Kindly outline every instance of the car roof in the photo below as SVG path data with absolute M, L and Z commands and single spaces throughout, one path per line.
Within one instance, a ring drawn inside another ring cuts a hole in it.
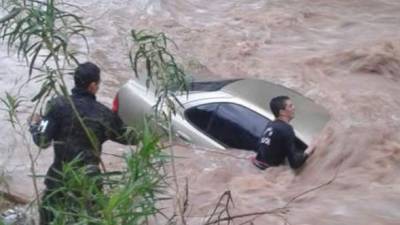
M 330 116 L 327 110 L 310 99 L 295 91 L 278 84 L 277 84 L 263 80 L 251 79 L 242 79 L 228 84 L 220 90 L 224 92 L 241 99 L 266 110 L 267 112 L 271 113 L 269 106 L 269 101 L 274 97 L 282 95 L 290 97 L 295 106 L 295 117 L 291 123 L 297 132 L 295 133 L 307 143 L 310 143 L 312 137 L 318 134 L 329 120 Z

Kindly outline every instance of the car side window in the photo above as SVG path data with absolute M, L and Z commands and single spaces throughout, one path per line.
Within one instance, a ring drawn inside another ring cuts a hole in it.
M 208 134 L 222 143 L 231 148 L 234 148 L 250 150 L 255 150 L 263 131 L 270 120 L 259 114 L 245 107 L 231 103 L 221 103 L 212 119 L 209 129 L 207 131 Z
M 204 132 L 207 132 L 211 119 L 218 106 L 218 103 L 213 103 L 209 104 L 206 104 L 190 108 L 186 110 L 185 114 L 187 119 L 196 126 Z

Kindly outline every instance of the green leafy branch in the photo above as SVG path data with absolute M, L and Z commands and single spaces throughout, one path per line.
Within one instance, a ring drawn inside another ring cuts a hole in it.
M 179 67 L 173 55 L 168 50 L 168 44 L 171 44 L 176 47 L 176 44 L 163 33 L 154 33 L 144 30 L 139 31 L 131 30 L 131 36 L 133 40 L 134 46 L 129 53 L 131 65 L 136 77 L 140 76 L 139 69 L 145 69 L 146 77 L 146 87 L 148 88 L 152 87 L 157 98 L 157 102 L 155 107 L 156 112 L 160 112 L 162 106 L 166 105 L 169 110 L 174 114 L 176 113 L 175 102 L 180 103 L 176 96 L 177 92 L 187 90 L 186 74 L 184 73 L 183 69 Z
M 16 97 L 12 95 L 8 92 L 5 92 L 6 96 L 1 98 L 0 97 L 0 101 L 5 107 L 6 108 L 1 108 L 2 111 L 6 111 L 8 115 L 7 122 L 8 120 L 15 129 L 16 123 L 18 123 L 17 112 L 18 109 L 24 101 L 21 97 Z
M 176 105 L 182 106 L 176 95 L 188 90 L 186 76 L 183 70 L 178 65 L 175 58 L 167 48 L 170 43 L 176 47 L 176 44 L 163 33 L 155 33 L 144 30 L 138 32 L 132 29 L 131 34 L 134 45 L 129 54 L 131 65 L 136 77 L 140 77 L 140 71 L 144 70 L 144 74 L 146 74 L 146 87 L 154 91 L 157 101 L 154 107 L 155 111 L 155 118 L 157 123 L 167 122 L 170 147 L 172 175 L 176 190 L 176 195 L 175 199 L 177 203 L 178 211 L 177 211 L 182 224 L 187 224 L 184 216 L 185 210 L 184 201 L 180 196 L 179 185 L 177 179 L 175 164 L 175 157 L 172 145 L 172 137 L 173 133 L 172 124 L 172 115 L 177 113 Z M 159 114 L 163 114 L 164 120 L 160 120 Z
M 76 52 L 72 51 L 68 48 L 69 40 L 74 36 L 79 36 L 84 40 L 87 47 L 87 38 L 81 33 L 90 28 L 82 24 L 81 18 L 71 13 L 65 11 L 58 8 L 55 0 L 48 0 L 45 2 L 31 0 L 27 1 L 8 1 L 8 4 L 4 4 L 8 14 L 0 19 L 0 37 L 3 41 L 7 40 L 7 49 L 16 48 L 19 57 L 24 57 L 29 65 L 29 76 L 31 76 L 35 68 L 40 68 L 46 65 L 50 66 L 52 62 L 48 62 L 51 57 L 61 58 L 62 55 L 68 64 L 75 63 L 79 63 L 75 56 Z M 40 64 L 42 65 L 37 66 L 40 57 Z
M 0 38 L 7 41 L 8 49 L 17 48 L 17 54 L 25 58 L 29 67 L 29 78 L 30 80 L 34 69 L 44 74 L 33 77 L 42 83 L 40 91 L 31 99 L 36 103 L 34 113 L 40 103 L 44 101 L 46 98 L 55 94 L 64 95 L 68 100 L 85 132 L 96 151 L 96 155 L 100 155 L 98 148 L 98 144 L 93 135 L 85 125 L 70 97 L 67 90 L 67 86 L 64 79 L 64 62 L 71 66 L 72 62 L 78 64 L 75 53 L 68 48 L 70 40 L 73 36 L 78 36 L 82 38 L 87 46 L 87 40 L 83 32 L 90 28 L 82 24 L 81 18 L 73 14 L 58 8 L 58 6 L 70 7 L 73 6 L 62 2 L 58 3 L 54 0 L 39 1 L 35 0 L 17 1 L 13 0 L 3 4 L 9 13 L 0 20 Z M 41 62 L 38 65 L 39 57 Z

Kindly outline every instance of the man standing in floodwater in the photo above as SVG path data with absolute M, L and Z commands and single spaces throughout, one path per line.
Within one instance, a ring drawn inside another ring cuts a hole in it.
M 93 63 L 87 62 L 78 65 L 74 73 L 74 78 L 75 86 L 72 90 L 72 94 L 69 99 L 65 96 L 60 96 L 53 99 L 48 102 L 46 111 L 44 117 L 36 116 L 32 118 L 30 130 L 35 144 L 42 148 L 47 148 L 53 140 L 54 154 L 54 160 L 47 173 L 45 181 L 46 189 L 44 193 L 42 205 L 39 210 L 40 216 L 40 224 L 45 225 L 50 224 L 54 219 L 54 213 L 49 209 L 59 196 L 54 193 L 63 185 L 60 181 L 60 174 L 63 170 L 63 164 L 77 160 L 79 167 L 84 169 L 89 176 L 99 175 L 100 171 L 99 167 L 102 142 L 103 143 L 108 140 L 112 140 L 126 145 L 129 142 L 123 137 L 124 129 L 123 124 L 120 118 L 108 108 L 102 104 L 96 101 L 95 95 L 99 89 L 100 81 L 100 69 Z M 78 112 L 87 129 L 84 129 L 75 111 Z M 76 109 L 74 110 L 70 103 L 72 101 Z M 130 140 L 130 144 L 136 140 Z
M 315 143 L 310 144 L 304 152 L 296 148 L 295 143 L 295 134 L 293 128 L 289 123 L 294 117 L 295 111 L 295 107 L 291 100 L 288 96 L 277 96 L 270 101 L 270 108 L 275 117 L 275 120 L 269 123 L 261 136 L 257 149 L 257 155 L 252 158 L 252 163 L 258 168 L 263 170 L 272 166 L 277 166 L 283 163 L 286 157 L 291 167 L 295 169 L 301 167 L 307 159 L 313 152 L 315 148 Z

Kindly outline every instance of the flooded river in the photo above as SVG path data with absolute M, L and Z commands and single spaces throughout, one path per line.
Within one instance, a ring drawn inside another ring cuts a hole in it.
M 189 201 L 188 224 L 203 224 L 205 215 L 211 211 L 224 191 L 230 190 L 235 204 L 231 211 L 231 215 L 259 212 L 281 207 L 297 195 L 327 182 L 334 178 L 332 182 L 293 201 L 286 210 L 276 213 L 241 218 L 234 224 L 240 224 L 249 220 L 256 224 L 309 224 L 396 225 L 400 223 L 400 109 L 400 1 L 396 0 L 223 0 L 206 1 L 202 0 L 90 0 L 84 1 L 70 0 L 66 1 L 80 5 L 85 22 L 96 29 L 88 34 L 90 49 L 87 59 L 101 65 L 103 80 L 99 100 L 110 106 L 118 87 L 133 76 L 127 55 L 130 43 L 129 34 L 131 29 L 145 29 L 165 32 L 180 47 L 174 51 L 187 72 L 194 75 L 221 78 L 255 78 L 264 79 L 287 86 L 305 95 L 326 108 L 333 117 L 322 133 L 322 138 L 315 153 L 302 171 L 296 174 L 285 166 L 260 171 L 251 166 L 247 158 L 252 154 L 235 150 L 220 152 L 177 146 L 177 154 L 186 157 L 177 161 L 177 170 L 182 183 L 187 177 L 189 182 Z M 29 180 L 23 185 L 17 177 L 27 177 L 27 157 L 21 140 L 6 121 L 1 121 L 1 167 L 10 183 L 26 187 L 32 185 Z M 0 46 L 0 87 L 2 91 L 10 91 L 15 93 L 27 71 L 13 56 L 7 56 L 6 47 Z M 21 93 L 26 96 L 32 96 L 38 87 L 30 83 Z M 108 144 L 104 150 L 110 152 L 123 147 Z M 49 160 L 39 160 L 39 168 L 46 168 Z M 27 105 L 20 113 L 25 116 L 32 109 Z M 42 158 L 51 158 L 51 151 L 45 151 Z M 2 111 L 2 119 L 7 117 Z

